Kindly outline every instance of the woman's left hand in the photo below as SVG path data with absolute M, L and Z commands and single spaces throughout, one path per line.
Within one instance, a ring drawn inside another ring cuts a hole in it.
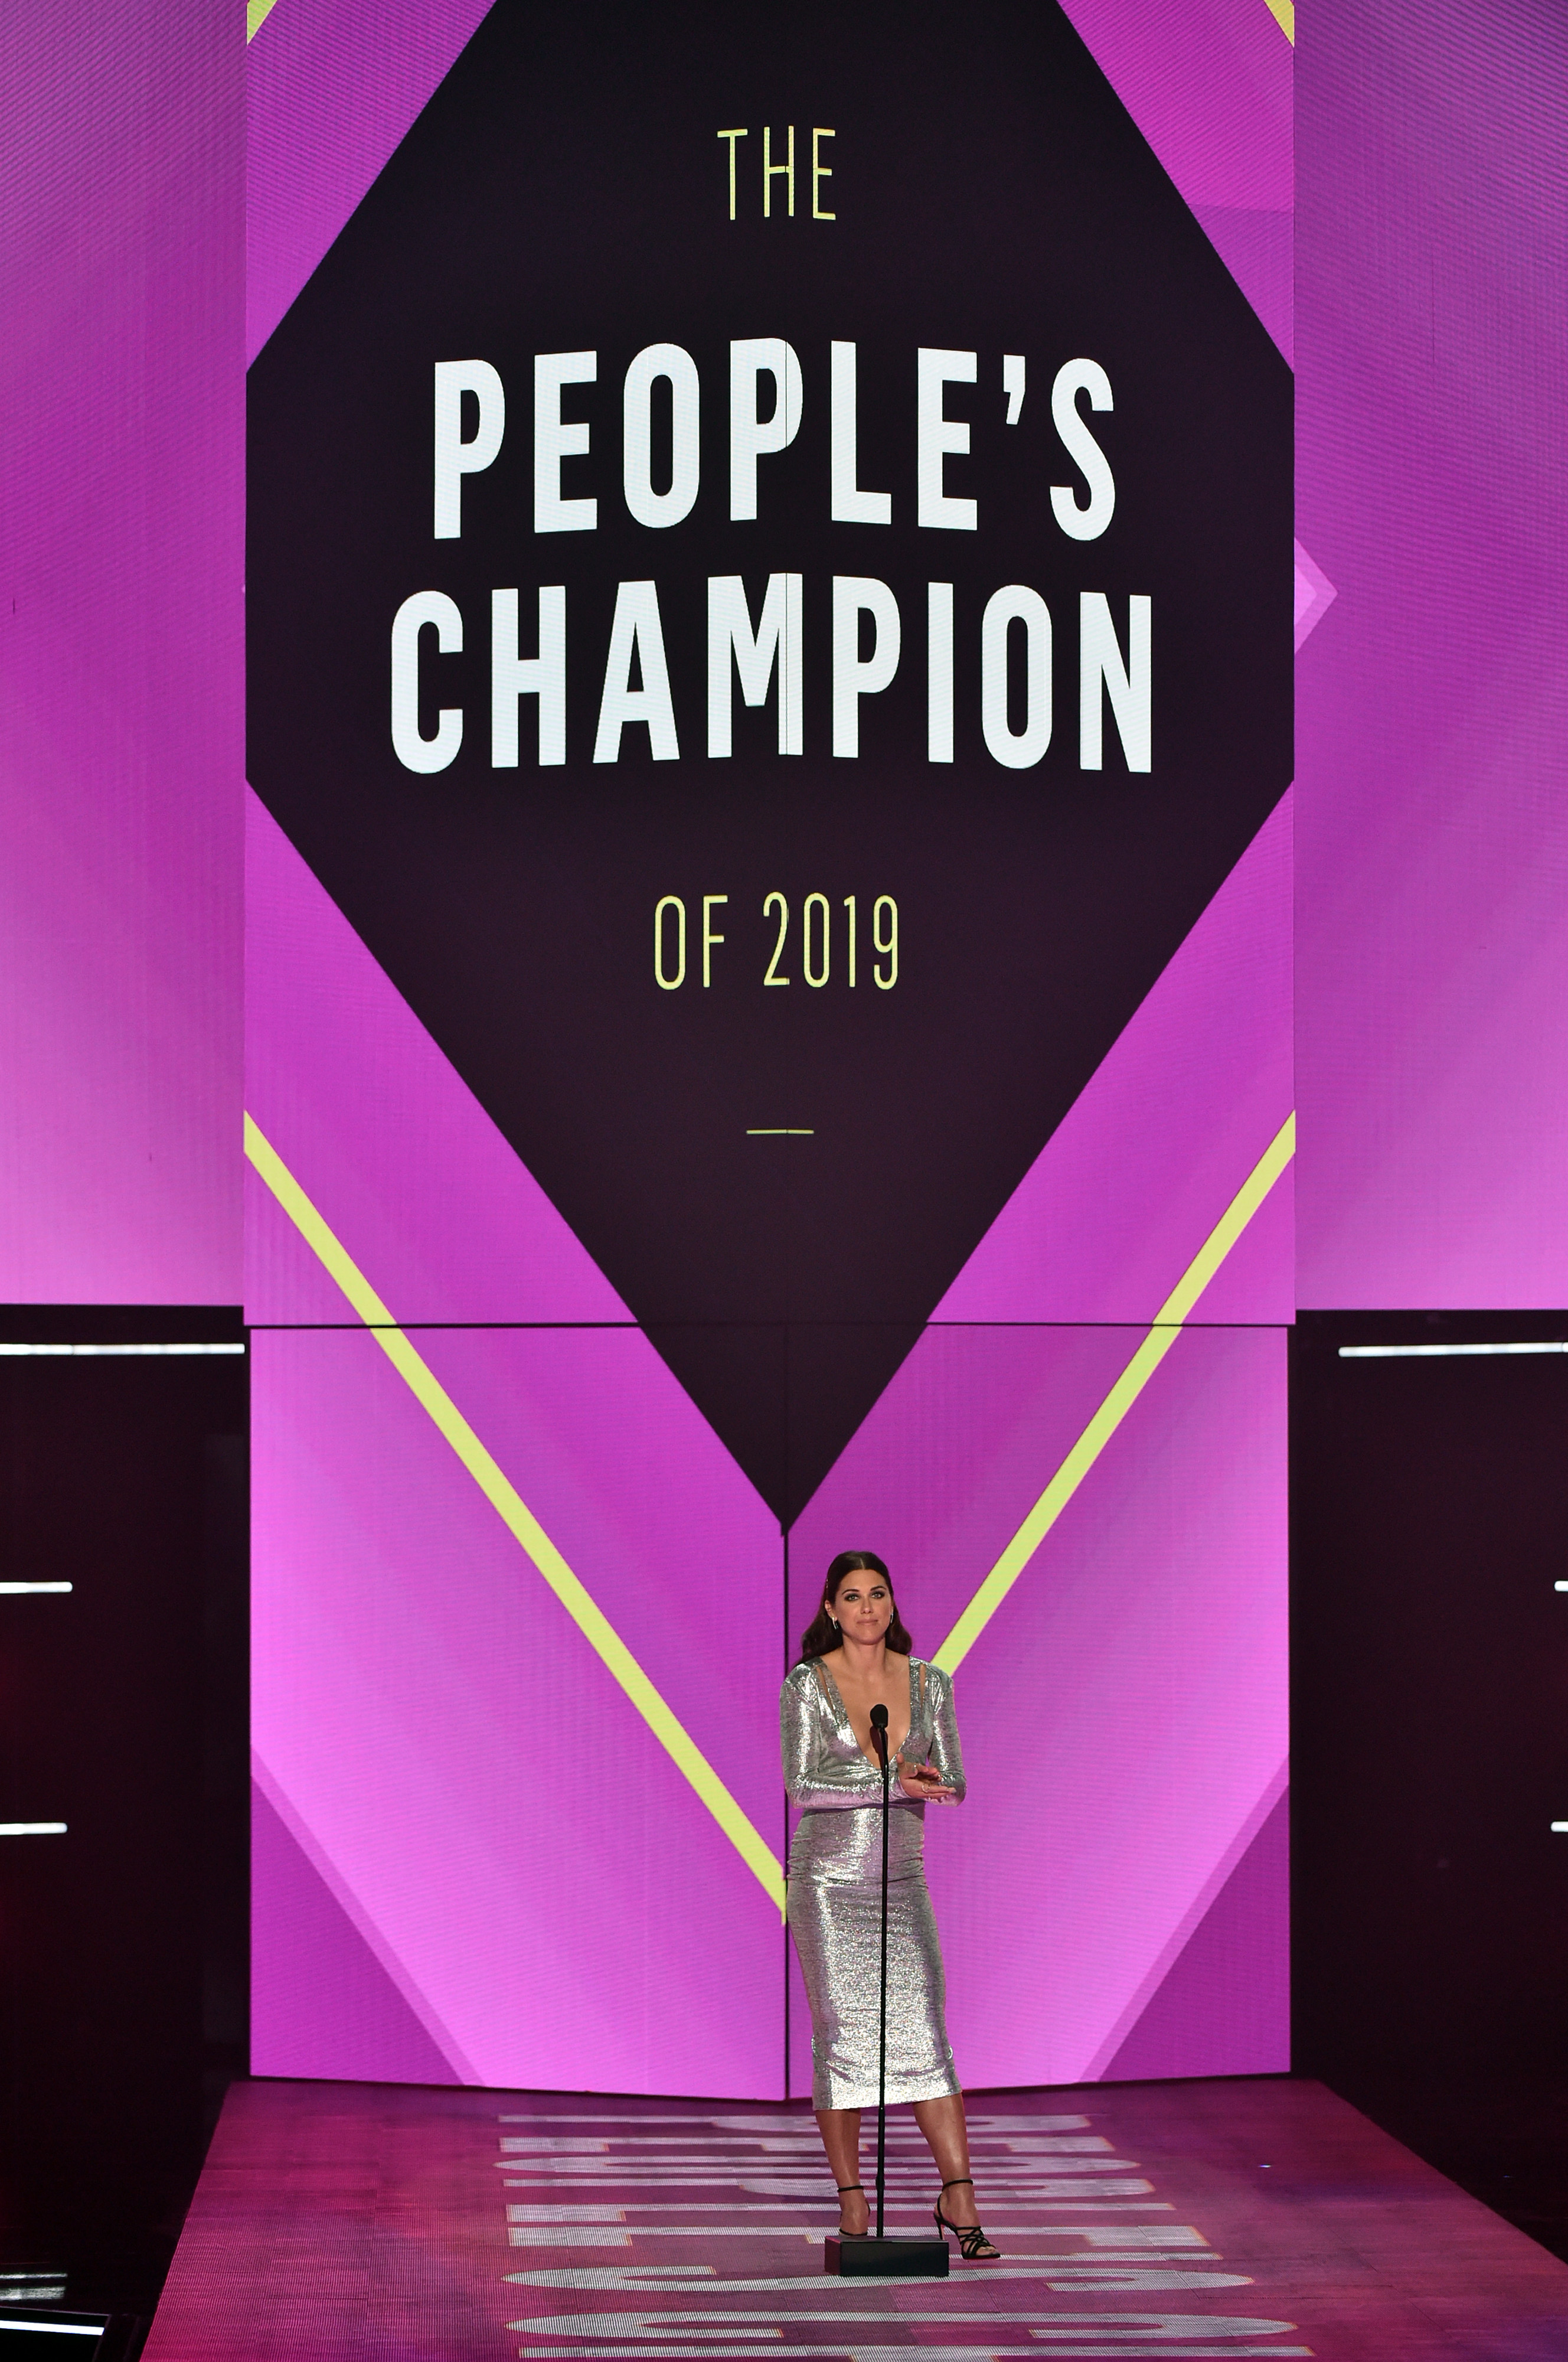
M 899 1767 L 900 1783 L 909 1796 L 918 1801 L 944 1804 L 956 1802 L 955 1790 L 942 1783 L 942 1775 L 935 1766 L 929 1762 L 920 1765 L 911 1765 L 900 1760 Z

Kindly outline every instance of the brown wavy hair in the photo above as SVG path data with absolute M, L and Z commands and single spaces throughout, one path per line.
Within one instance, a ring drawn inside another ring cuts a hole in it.
M 827 1654 L 838 1644 L 840 1636 L 830 1612 L 844 1581 L 853 1573 L 873 1573 L 886 1584 L 892 1602 L 892 1616 L 885 1635 L 885 1645 L 899 1654 L 910 1654 L 913 1650 L 911 1636 L 900 1619 L 889 1569 L 879 1556 L 868 1551 L 843 1551 L 834 1557 L 827 1571 L 817 1612 L 801 1639 L 801 1661 L 809 1661 Z

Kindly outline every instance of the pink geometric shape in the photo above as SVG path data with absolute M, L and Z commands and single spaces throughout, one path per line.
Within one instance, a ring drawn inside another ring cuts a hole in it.
M 1338 593 L 1297 539 L 1294 545 L 1295 572 L 1295 649 L 1298 652 Z
M 400 1321 L 627 1321 L 630 1317 L 615 1292 L 258 800 L 247 789 L 247 1096 L 252 1117 Z M 254 1323 L 337 1321 L 353 1317 L 336 1286 L 253 1172 L 248 1179 L 247 1311 Z
M 1287 1794 L 1280 1796 L 1105 2070 L 1104 2081 L 1270 2073 L 1289 2063 L 1280 2039 L 1289 2015 L 1289 1811 Z
M 485 2084 L 771 2095 L 780 2080 L 780 1927 L 777 1909 L 370 1336 L 344 1330 L 255 1335 L 253 1734 L 259 1785 L 356 1935 L 454 2072 Z M 633 1330 L 557 1329 L 423 1331 L 420 1349 L 755 1827 L 776 1843 L 782 1815 L 773 1738 L 778 1676 L 778 1529 L 645 1339 Z M 327 2072 L 342 2004 L 302 1967 L 288 1921 L 297 1910 L 298 1869 L 276 1851 L 258 1861 L 255 2072 Z M 711 1646 L 716 1599 L 728 1615 L 724 1648 Z
M 1273 1824 L 1288 1790 L 1288 1765 L 1284 1758 L 1218 1856 L 1117 2020 L 1107 2031 L 1090 2065 L 1088 2081 L 1109 2075 L 1132 2035 L 1145 2020 L 1231 1888 L 1238 1870 L 1248 1860 L 1264 1831 Z M 1257 1919 L 1245 1929 L 1250 1948 L 1269 1952 L 1270 1982 L 1278 1996 L 1279 2015 L 1270 2028 L 1277 2053 L 1259 2071 L 1276 2071 L 1288 2063 L 1288 2052 L 1277 2047 L 1288 2025 L 1288 1930 L 1278 1926 L 1277 1895 L 1271 1886 L 1264 1894 L 1253 1893 L 1246 1899 L 1257 1908 Z M 1242 2071 L 1235 2048 L 1225 2049 L 1222 2037 L 1220 2055 L 1226 2061 L 1210 2071 L 1224 2073 Z M 1212 2011 L 1213 1993 L 1200 1991 L 1187 1997 Z M 1270 1945 L 1270 1937 L 1285 1937 L 1275 1952 Z
M 248 50 L 246 366 L 255 359 L 489 10 L 491 0 L 282 0 L 265 19 Z
M 1063 0 L 1067 15 L 1154 153 L 1288 362 L 1293 350 L 1291 245 L 1294 202 L 1293 50 L 1263 0 L 1187 0 L 1179 9 L 1149 9 L 1134 0 Z
M 219 1303 L 238 1301 L 244 414 L 241 372 L 244 127 L 237 19 L 210 0 L 110 0 L 68 28 L 58 6 L 14 0 L 1 13 L 0 271 L 6 329 L 0 348 L 0 447 L 5 454 L 0 722 L 0 1297 L 11 1302 Z
M 1289 210 L 1213 206 L 1198 204 L 1192 208 L 1196 219 L 1288 365 L 1294 361 L 1294 284 L 1295 215 Z
M 298 2072 L 349 2080 L 456 2084 L 460 2076 L 377 1957 L 262 1787 L 252 1788 L 251 1840 L 252 1947 L 251 2044 L 256 2057 L 289 2056 Z
M 1166 968 L 935 1309 L 933 1320 L 1146 1321 L 1152 1319 L 1289 1113 L 1293 1101 L 1291 1000 L 1291 795 L 1286 795 Z M 1288 1323 L 1295 1310 L 1288 1190 L 1276 1187 L 1271 1219 L 1232 1273 L 1219 1275 L 1200 1317 Z

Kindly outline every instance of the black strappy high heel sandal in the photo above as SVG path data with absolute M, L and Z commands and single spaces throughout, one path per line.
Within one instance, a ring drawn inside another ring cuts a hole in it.
M 870 2231 L 857 2232 L 847 2232 L 841 2227 L 837 2235 L 842 2239 L 865 2239 L 870 2237 Z M 858 2184 L 835 2186 L 840 2195 L 847 2194 L 853 2191 L 863 2191 L 863 2185 Z
M 957 2240 L 961 2255 L 966 2260 L 1000 2260 L 1000 2252 L 988 2237 L 978 2224 L 960 2227 L 944 2216 L 939 2199 L 933 2212 L 940 2234 L 952 2233 Z M 955 2186 L 973 2186 L 971 2177 L 962 2177 L 942 2183 L 943 2191 Z

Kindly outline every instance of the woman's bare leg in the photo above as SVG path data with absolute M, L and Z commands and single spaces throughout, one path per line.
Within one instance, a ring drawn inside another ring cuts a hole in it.
M 834 2180 L 841 2191 L 860 2180 L 858 2160 L 861 2113 L 859 2109 L 819 2109 L 814 2113 Z M 867 2202 L 863 2192 L 853 2192 L 840 2197 L 841 2230 L 852 2234 L 867 2231 L 869 2220 Z
M 958 2227 L 966 2227 L 979 2222 L 975 2192 L 969 2181 L 970 2165 L 964 2103 L 961 2093 L 913 2103 L 913 2114 L 929 2145 L 942 2181 L 958 2184 L 943 2191 L 942 2203 L 944 2213 Z

